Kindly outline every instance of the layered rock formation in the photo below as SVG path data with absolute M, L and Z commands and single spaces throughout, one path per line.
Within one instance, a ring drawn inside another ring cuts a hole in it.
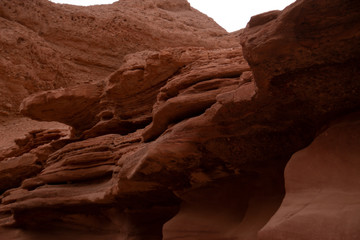
M 0 64 L 0 115 L 10 115 L 16 112 L 23 98 L 37 91 L 75 85 L 81 83 L 88 83 L 100 80 L 119 68 L 125 55 L 142 50 L 158 50 L 166 47 L 189 46 L 201 46 L 209 48 L 239 46 L 232 38 L 224 39 L 226 32 L 211 19 L 191 7 L 186 0 L 169 1 L 165 0 L 148 0 L 144 1 L 122 0 L 110 5 L 83 7 L 55 4 L 46 0 L 33 0 L 29 1 L 15 0 L 3 0 L 0 4 L 0 49 L 1 53 Z
M 61 89 L 37 93 L 25 99 L 21 105 L 21 113 L 36 120 L 61 122 L 72 127 L 71 134 L 51 131 L 32 132 L 27 138 L 17 141 L 17 147 L 3 152 L 0 170 L 14 176 L 1 185 L 0 223 L 6 236 L 18 239 L 30 239 L 49 238 L 49 232 L 61 234 L 56 238 L 115 239 L 308 239 L 356 239 L 360 236 L 357 224 L 359 220 L 357 163 L 359 139 L 358 114 L 330 125 L 332 121 L 360 109 L 359 28 L 360 5 L 356 2 L 300 0 L 281 11 L 274 11 L 253 17 L 241 35 L 242 47 L 222 48 L 210 50 L 203 47 L 181 47 L 139 52 L 125 56 L 121 66 L 102 81 Z M 169 10 L 182 9 L 181 1 L 170 2 L 162 1 L 156 6 Z

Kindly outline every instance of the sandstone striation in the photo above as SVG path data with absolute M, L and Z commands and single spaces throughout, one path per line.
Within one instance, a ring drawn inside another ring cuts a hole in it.
M 359 115 L 344 116 L 360 110 L 359 34 L 360 5 L 355 2 L 300 0 L 281 11 L 274 11 L 254 16 L 244 30 L 231 36 L 235 39 L 240 38 L 243 47 L 217 48 L 186 46 L 142 51 L 125 56 L 117 69 L 97 82 L 37 93 L 26 98 L 21 105 L 21 111 L 24 115 L 40 121 L 57 121 L 71 126 L 71 135 L 59 131 L 32 132 L 26 139 L 16 141 L 19 147 L 1 152 L 0 171 L 10 174 L 1 186 L 0 225 L 9 237 L 18 228 L 17 239 L 38 239 L 36 234 L 59 233 L 58 240 L 70 237 L 80 239 L 255 239 L 269 240 L 292 239 L 359 239 L 358 175 Z M 182 1 L 153 1 L 157 8 L 172 12 L 186 12 L 189 7 Z M 138 4 L 138 0 L 120 4 Z M 70 11 L 71 6 L 61 6 Z
M 3 0 L 0 4 L 0 49 L 1 53 L 0 64 L 0 116 L 11 115 L 16 112 L 23 98 L 35 92 L 97 81 L 107 76 L 119 68 L 125 55 L 139 51 L 148 50 L 157 50 L 167 47 L 199 46 L 209 48 L 239 46 L 237 42 L 230 38 L 223 39 L 227 34 L 225 30 L 218 26 L 212 19 L 192 8 L 186 0 L 169 1 L 165 0 L 148 0 L 144 1 L 122 0 L 110 5 L 82 7 L 52 3 L 47 0 L 33 0 L 29 1 L 15 0 Z

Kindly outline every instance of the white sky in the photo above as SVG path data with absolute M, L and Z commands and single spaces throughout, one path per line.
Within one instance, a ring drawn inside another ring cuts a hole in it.
M 251 16 L 268 11 L 273 10 L 281 10 L 295 1 L 296 0 L 188 0 L 193 7 L 204 13 L 215 20 L 215 21 L 229 32 L 235 31 L 245 27 Z M 76 5 L 83 5 L 83 6 L 99 4 L 109 4 L 115 2 L 115 0 L 50 0 L 53 2 L 60 3 L 64 3 Z

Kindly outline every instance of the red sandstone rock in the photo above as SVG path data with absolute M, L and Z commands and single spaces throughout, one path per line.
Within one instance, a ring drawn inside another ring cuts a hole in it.
M 39 173 L 43 169 L 41 162 L 35 154 L 27 153 L 19 157 L 15 158 L 9 158 L 5 160 L 0 162 L 0 167 L 1 171 L 0 172 L 1 176 L 0 179 L 1 183 L 0 188 L 0 192 L 11 188 L 18 187 L 21 183 L 24 180 Z
M 252 17 L 247 27 L 244 31 L 241 43 L 244 49 L 244 55 L 253 69 L 259 86 L 267 86 L 272 83 L 276 84 L 276 77 L 292 73 L 300 72 L 324 66 L 335 66 L 338 64 L 352 64 L 359 59 L 360 51 L 358 47 L 359 37 L 359 3 L 353 0 L 345 2 L 338 0 L 329 2 L 325 0 L 300 0 L 285 8 L 281 13 L 277 12 L 269 12 Z
M 4 192 L 4 191 L 21 185 L 22 181 L 26 180 L 31 177 L 36 176 L 44 168 L 46 160 L 49 156 L 52 153 L 66 144 L 67 140 L 63 139 L 66 135 L 66 133 L 59 130 L 39 130 L 30 132 L 25 138 L 16 140 L 17 147 L 10 148 L 6 151 L 1 152 L 0 157 L 0 183 L 0 192 Z
M 20 156 L 25 153 L 30 152 L 31 150 L 43 145 L 47 144 L 59 139 L 66 137 L 69 133 L 67 131 L 54 129 L 55 130 L 35 130 L 28 133 L 24 138 L 20 139 L 16 139 L 15 142 L 17 146 L 4 150 L 0 152 L 0 161 L 4 160 L 6 158 L 16 157 Z
M 73 127 L 75 135 L 87 138 L 108 133 L 115 133 L 126 134 L 149 124 L 154 113 L 154 120 L 152 124 L 144 134 L 144 140 L 165 130 L 170 123 L 178 118 L 184 118 L 188 115 L 194 114 L 205 109 L 215 103 L 217 95 L 230 90 L 244 80 L 240 78 L 241 73 L 250 69 L 241 55 L 241 48 L 213 51 L 207 51 L 202 48 L 176 48 L 174 49 L 166 49 L 159 52 L 153 51 L 140 52 L 125 57 L 124 63 L 120 68 L 107 78 L 104 84 L 77 86 L 72 88 L 55 90 L 35 94 L 25 99 L 22 104 L 20 110 L 24 115 L 37 120 L 62 122 Z M 161 109 L 153 108 L 160 90 L 159 101 L 157 105 L 172 97 Z M 176 112 L 167 111 L 173 105 L 184 105 Z M 172 116 L 163 116 L 164 111 Z M 165 122 L 159 124 L 159 120 Z
M 2 226 L 19 226 L 34 229 L 50 230 L 63 232 L 68 230 L 77 231 L 89 231 L 102 232 L 107 234 L 116 233 L 116 237 L 143 239 L 143 238 L 158 239 L 162 236 L 161 229 L 163 223 L 176 213 L 178 201 L 170 192 L 151 188 L 149 193 L 132 189 L 124 182 L 123 186 L 131 190 L 132 194 L 126 194 L 120 197 L 113 194 L 114 183 L 111 178 L 116 166 L 116 159 L 137 147 L 140 140 L 140 133 L 135 133 L 124 137 L 117 135 L 106 135 L 79 142 L 71 143 L 50 155 L 45 163 L 45 168 L 38 176 L 26 179 L 23 183 L 21 188 L 11 189 L 4 193 L 1 200 Z M 34 209 L 37 209 L 37 218 L 33 219 Z M 83 235 L 75 232 L 71 236 Z
M 80 87 L 74 87 L 35 94 L 22 103 L 22 112 L 40 120 L 56 120 L 72 125 L 75 138 L 59 142 L 47 152 L 47 143 L 16 158 L 2 160 L 9 165 L 43 148 L 48 155 L 42 159 L 43 169 L 34 171 L 13 188 L 7 189 L 1 197 L 0 212 L 0 226 L 34 230 L 39 233 L 44 230 L 75 231 L 72 236 L 78 236 L 90 230 L 122 239 L 197 239 L 226 238 L 256 240 L 258 234 L 263 239 L 281 239 L 284 230 L 287 239 L 299 236 L 325 238 L 332 232 L 337 236 L 346 231 L 357 237 L 356 222 L 343 228 L 334 228 L 335 219 L 326 215 L 329 204 L 337 206 L 331 213 L 338 213 L 342 220 L 357 219 L 357 215 L 348 217 L 339 210 L 349 202 L 358 210 L 353 197 L 346 203 L 341 196 L 356 195 L 357 183 L 351 183 L 357 176 L 336 173 L 329 163 L 323 170 L 324 176 L 337 176 L 336 181 L 329 181 L 314 175 L 307 179 L 300 174 L 307 170 L 301 161 L 290 161 L 286 174 L 287 194 L 282 206 L 272 220 L 264 227 L 281 203 L 284 192 L 283 171 L 291 155 L 310 144 L 324 126 L 331 120 L 360 108 L 360 90 L 358 46 L 353 44 L 358 38 L 358 18 L 354 18 L 359 11 L 359 5 L 352 1 L 343 5 L 338 1 L 325 6 L 325 1 L 301 0 L 281 12 L 270 12 L 253 18 L 241 36 L 248 65 L 240 48 L 225 48 L 214 50 L 199 48 L 171 48 L 159 51 L 144 51 L 127 56 L 120 67 L 101 83 Z M 180 1 L 168 2 L 160 1 L 155 4 L 162 9 L 184 12 L 187 7 Z M 326 48 L 307 49 L 315 56 L 299 54 L 298 50 L 304 43 L 303 35 L 311 46 L 326 42 Z M 321 188 L 327 195 L 330 189 L 336 189 L 331 198 L 308 199 L 315 193 L 309 187 Z M 302 210 L 296 214 L 297 204 L 319 206 L 320 212 Z M 337 158 L 331 158 L 337 164 L 356 173 L 356 163 L 343 163 Z M 339 13 L 328 7 L 345 10 L 340 23 L 333 21 Z M 325 160 L 320 158 L 311 158 L 313 166 L 324 166 Z M 314 215 L 318 219 L 308 232 L 302 230 L 310 225 Z M 338 30 L 346 26 L 348 30 L 344 36 Z M 333 23 L 336 27 L 334 33 L 328 29 Z M 20 240 L 29 236 L 23 231 Z M 319 22 L 315 12 L 324 20 Z M 288 213 L 293 214 L 294 218 L 288 218 Z M 324 157 L 330 152 L 323 150 Z M 295 199 L 294 194 L 303 198 Z
M 68 5 L 56 4 L 46 0 L 33 0 L 29 1 L 15 0 L 2 0 L 0 4 L 0 48 L 1 52 L 0 65 L 0 116 L 12 114 L 16 111 L 23 98 L 35 92 L 97 81 L 107 76 L 113 72 L 121 65 L 123 57 L 127 54 L 145 50 L 158 50 L 168 47 L 199 46 L 209 48 L 239 46 L 232 38 L 222 38 L 228 34 L 210 18 L 190 7 L 189 3 L 184 0 L 174 1 L 165 0 L 147 1 L 122 0 L 110 5 L 82 7 Z
M 148 126 L 143 135 L 143 140 L 148 141 L 157 137 L 167 129 L 169 125 L 190 117 L 200 114 L 216 102 L 216 98 L 219 94 L 228 92 L 245 82 L 241 77 L 242 73 L 250 70 L 246 62 L 241 55 L 241 49 L 221 50 L 205 53 L 203 57 L 185 67 L 179 74 L 168 80 L 167 84 L 161 89 L 156 103 L 153 109 L 153 122 Z
M 8 117 L 4 119 L 0 119 L 0 136 L 1 134 L 0 143 L 0 152 L 6 151 L 5 149 L 11 148 L 16 146 L 15 140 L 22 138 L 29 132 L 41 129 L 57 129 L 61 131 L 68 132 L 69 130 L 69 126 L 56 122 L 41 122 L 27 118 L 28 117 L 21 117 L 16 116 L 12 117 Z
M 360 121 L 359 114 L 355 114 L 332 124 L 329 128 L 325 130 L 306 148 L 294 154 L 287 165 L 285 171 L 285 177 L 286 195 L 278 211 L 259 233 L 259 239 L 273 240 L 292 239 L 341 239 L 354 240 L 360 238 L 359 224 L 360 220 L 360 209 L 359 198 L 360 180 L 359 173 L 360 165 L 358 159 L 360 152 Z
M 35 120 L 50 121 L 57 121 L 71 126 L 78 131 L 91 127 L 96 121 L 96 114 L 99 110 L 99 100 L 103 90 L 103 84 L 90 84 L 88 85 L 82 85 L 74 87 L 70 89 L 60 89 L 36 94 L 29 97 L 24 101 L 20 107 L 20 112 L 26 116 L 28 116 Z

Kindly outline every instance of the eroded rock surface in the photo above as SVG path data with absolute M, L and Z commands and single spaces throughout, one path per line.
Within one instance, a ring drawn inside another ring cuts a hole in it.
M 144 1 L 122 0 L 110 5 L 82 7 L 68 5 L 56 4 L 46 0 L 33 0 L 29 1 L 15 0 L 2 0 L 0 4 L 0 49 L 1 53 L 0 62 L 0 116 L 6 116 L 16 113 L 19 105 L 24 97 L 41 90 L 52 89 L 97 81 L 107 76 L 119 68 L 125 55 L 139 51 L 148 50 L 158 50 L 166 47 L 199 46 L 209 48 L 239 46 L 232 38 L 222 38 L 227 35 L 226 31 L 217 25 L 212 19 L 192 8 L 186 0 L 169 1 L 165 0 L 148 0 Z
M 360 238 L 360 232 L 358 227 L 360 223 L 360 206 L 359 202 L 360 192 L 359 162 L 360 148 L 360 117 L 358 113 L 337 121 L 324 131 L 306 148 L 294 154 L 287 165 L 285 171 L 286 195 L 278 211 L 261 231 L 259 239 L 269 239 L 273 240 L 288 239 L 356 239 Z
M 281 13 L 272 11 L 252 17 L 243 35 L 242 44 L 244 48 L 244 55 L 250 64 L 255 73 L 257 80 L 257 84 L 265 87 L 272 83 L 276 84 L 284 78 L 280 76 L 288 75 L 293 72 L 303 72 L 312 70 L 321 72 L 323 67 L 328 66 L 335 70 L 337 66 L 348 67 L 357 66 L 359 59 L 359 49 L 358 45 L 359 39 L 359 3 L 353 0 L 344 2 L 339 0 L 329 2 L 325 0 L 302 0 L 296 2 L 284 9 Z M 307 84 L 316 83 L 310 80 Z M 328 69 L 324 69 L 323 72 L 328 71 Z M 345 79 L 343 82 L 346 85 Z
M 147 51 L 129 55 L 125 59 L 125 63 L 116 71 L 108 77 L 104 83 L 77 86 L 73 88 L 56 90 L 34 94 L 23 101 L 20 110 L 24 115 L 37 120 L 62 122 L 73 127 L 73 132 L 78 136 L 86 138 L 108 133 L 126 134 L 132 132 L 149 124 L 154 116 L 154 120 L 143 135 L 145 141 L 158 136 L 167 129 L 168 125 L 204 111 L 210 106 L 216 102 L 216 96 L 223 92 L 231 91 L 235 87 L 251 80 L 251 74 L 248 66 L 241 53 L 241 48 L 212 51 L 208 51 L 203 48 L 176 48 L 163 50 L 159 52 L 153 51 Z M 177 111 L 173 111 L 173 106 L 181 106 Z M 242 78 L 242 72 L 246 72 Z
M 169 48 L 158 51 L 142 51 L 125 57 L 122 65 L 106 78 L 97 83 L 38 93 L 25 99 L 22 104 L 22 113 L 37 120 L 62 122 L 72 127 L 72 134 L 64 139 L 52 139 L 32 145 L 30 150 L 13 158 L 2 156 L 7 164 L 19 162 L 33 166 L 37 165 L 28 154 L 46 151 L 40 168 L 28 170 L 30 174 L 14 184 L 5 185 L 1 196 L 0 215 L 1 226 L 20 230 L 19 239 L 34 237 L 22 229 L 40 232 L 57 230 L 80 238 L 87 231 L 91 230 L 105 237 L 124 239 L 292 239 L 314 238 L 325 239 L 330 236 L 340 236 L 346 230 L 347 239 L 355 240 L 359 234 L 356 217 L 348 216 L 342 207 L 351 205 L 356 212 L 358 208 L 355 202 L 357 183 L 350 183 L 350 179 L 358 180 L 353 173 L 347 181 L 343 178 L 346 174 L 337 174 L 338 181 L 329 181 L 316 175 L 309 178 L 299 173 L 308 171 L 305 163 L 309 161 L 314 166 L 322 166 L 331 161 L 323 170 L 324 176 L 332 176 L 336 171 L 331 164 L 342 166 L 345 172 L 352 168 L 354 174 L 358 166 L 354 161 L 359 153 L 353 150 L 358 143 L 356 126 L 348 163 L 339 157 L 322 159 L 332 152 L 324 147 L 320 152 L 325 156 L 303 158 L 296 157 L 312 149 L 296 153 L 310 144 L 322 132 L 329 122 L 360 108 L 360 74 L 357 42 L 359 18 L 353 17 L 360 12 L 360 6 L 354 0 L 343 4 L 337 0 L 327 6 L 327 1 L 301 0 L 280 12 L 276 11 L 253 17 L 248 26 L 240 35 L 243 47 L 212 49 L 192 47 Z M 157 5 L 164 9 L 178 10 L 184 8 L 179 0 L 171 4 Z M 339 221 L 356 221 L 334 229 L 336 220 L 326 213 L 337 214 Z M 299 210 L 298 205 L 319 206 L 320 211 Z M 302 49 L 306 37 L 309 55 L 302 55 Z M 314 216 L 317 223 L 306 231 L 301 231 L 311 223 Z M 285 173 L 286 191 L 285 200 L 284 168 L 293 154 Z M 326 43 L 326 47 L 315 48 L 317 42 Z M 333 9 L 340 9 L 349 14 L 342 14 Z M 329 205 L 337 207 L 328 213 Z M 341 33 L 340 28 L 346 28 L 346 34 Z M 330 138 L 321 143 L 327 145 Z M 347 140 L 338 146 L 346 146 Z

